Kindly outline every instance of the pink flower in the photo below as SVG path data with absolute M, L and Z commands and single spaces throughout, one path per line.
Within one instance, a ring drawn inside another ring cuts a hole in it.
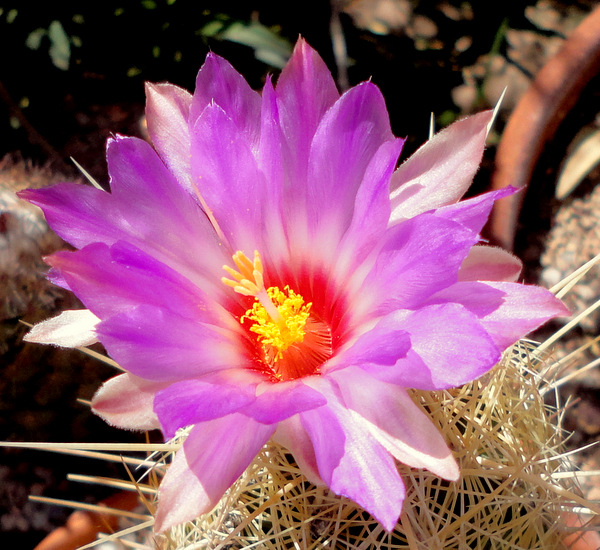
M 20 194 L 42 208 L 55 231 L 79 250 L 49 256 L 52 280 L 72 290 L 89 310 L 72 312 L 34 327 L 28 339 L 70 346 L 87 344 L 97 337 L 126 372 L 106 382 L 93 399 L 94 410 L 113 425 L 133 429 L 160 428 L 168 439 L 182 428 L 193 426 L 162 483 L 155 529 L 160 531 L 210 510 L 271 437 L 289 449 L 309 479 L 357 502 L 391 531 L 400 515 L 405 492 L 394 459 L 456 481 L 459 469 L 441 434 L 409 396 L 405 388 L 432 390 L 457 386 L 478 377 L 495 365 L 506 347 L 553 316 L 569 314 L 562 304 L 544 289 L 517 284 L 520 262 L 501 250 L 479 246 L 479 233 L 495 200 L 514 191 L 504 190 L 457 203 L 468 187 L 480 160 L 491 115 L 486 112 L 459 122 L 435 136 L 396 170 L 403 141 L 392 135 L 383 98 L 374 83 L 361 83 L 340 97 L 322 59 L 301 39 L 275 87 L 269 79 L 259 96 L 226 61 L 211 53 L 199 73 L 194 95 L 169 84 L 148 85 L 147 121 L 154 148 L 139 139 L 118 136 L 107 147 L 111 193 L 72 183 Z

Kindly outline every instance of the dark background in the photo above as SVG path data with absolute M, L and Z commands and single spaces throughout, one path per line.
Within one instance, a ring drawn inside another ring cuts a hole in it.
M 255 88 L 260 88 L 267 73 L 279 70 L 255 58 L 255 48 L 223 38 L 234 23 L 259 23 L 291 49 L 299 34 L 318 50 L 335 75 L 337 71 L 332 50 L 330 28 L 331 10 L 327 0 L 290 3 L 164 0 L 85 2 L 34 2 L 26 1 L 1 2 L 0 39 L 2 53 L 0 119 L 0 153 L 18 151 L 28 158 L 69 162 L 64 152 L 81 154 L 73 141 L 78 138 L 101 165 L 102 151 L 96 150 L 94 131 L 108 132 L 127 131 L 131 115 L 137 115 L 144 101 L 143 82 L 147 81 L 168 81 L 193 90 L 196 73 L 209 49 L 229 59 Z M 517 1 L 495 5 L 486 0 L 466 2 L 415 1 L 400 5 L 408 10 L 405 27 L 386 28 L 386 13 L 377 18 L 378 1 L 361 1 L 339 3 L 353 14 L 342 12 L 340 18 L 351 64 L 347 76 L 351 85 L 370 78 L 381 88 L 387 100 L 395 133 L 420 143 L 426 138 L 431 111 L 437 115 L 439 124 L 446 125 L 462 113 L 451 97 L 451 91 L 463 83 L 463 69 L 476 63 L 481 55 L 506 50 L 505 32 L 508 27 L 542 32 L 525 17 L 525 8 L 536 3 Z M 68 53 L 57 66 L 50 54 L 53 42 L 48 31 L 53 22 L 59 22 L 68 41 Z M 361 21 L 386 34 L 378 34 L 356 25 L 355 9 L 360 9 Z M 456 46 L 456 42 L 466 36 L 472 45 L 461 52 Z M 15 121 L 15 106 L 31 127 Z M 481 96 L 471 110 L 487 106 L 486 99 Z M 444 4 L 459 12 L 450 18 Z M 31 49 L 35 36 L 41 37 L 38 47 Z M 387 13 L 391 25 L 397 13 Z M 581 3 L 583 11 L 591 3 Z

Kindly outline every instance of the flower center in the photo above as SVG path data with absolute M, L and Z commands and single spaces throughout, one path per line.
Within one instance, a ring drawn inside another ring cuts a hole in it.
M 277 287 L 270 287 L 265 290 L 270 300 L 276 307 L 278 315 L 277 321 L 271 317 L 260 301 L 255 302 L 252 308 L 246 311 L 245 315 L 241 317 L 240 322 L 243 323 L 245 318 L 256 323 L 249 329 L 257 334 L 258 341 L 264 346 L 272 349 L 275 354 L 273 358 L 274 363 L 283 358 L 283 352 L 293 344 L 304 341 L 306 322 L 309 316 L 312 303 L 304 304 L 304 298 L 286 286 L 283 292 Z
M 327 324 L 311 313 L 312 303 L 306 303 L 303 297 L 286 285 L 283 290 L 276 286 L 265 288 L 264 283 L 262 262 L 259 254 L 256 250 L 253 262 L 239 250 L 232 256 L 238 271 L 228 266 L 222 266 L 232 278 L 223 277 L 222 282 L 231 287 L 238 293 L 247 296 L 253 296 L 256 301 L 240 318 L 242 325 L 246 319 L 253 323 L 249 330 L 257 335 L 256 339 L 261 347 L 262 354 L 261 358 L 269 373 L 279 380 L 288 380 L 318 373 L 318 367 L 332 355 L 332 343 L 331 332 Z

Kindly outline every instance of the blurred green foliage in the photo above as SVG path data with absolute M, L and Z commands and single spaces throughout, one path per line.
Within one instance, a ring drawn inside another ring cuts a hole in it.
M 143 102 L 143 81 L 170 81 L 193 90 L 195 76 L 207 52 L 212 49 L 240 63 L 252 86 L 259 87 L 267 70 L 276 70 L 284 65 L 292 50 L 296 36 L 285 38 L 278 31 L 254 19 L 252 3 L 231 3 L 214 1 L 166 0 L 108 0 L 100 2 L 85 2 L 70 0 L 42 3 L 30 0 L 0 1 L 0 45 L 2 53 L 0 84 L 4 91 L 0 105 L 0 158 L 8 151 L 21 150 L 27 156 L 35 156 L 39 151 L 29 143 L 30 137 L 21 125 L 24 116 L 57 150 L 79 129 L 75 119 L 78 112 L 89 111 L 90 106 Z M 23 116 L 15 116 L 15 109 L 21 109 Z
M 0 84 L 36 130 L 58 150 L 73 135 L 82 130 L 76 118 L 81 112 L 89 114 L 92 105 L 143 103 L 143 81 L 168 81 L 192 90 L 198 69 L 210 49 L 227 58 L 248 80 L 252 87 L 260 89 L 268 72 L 276 72 L 285 63 L 298 36 L 302 35 L 323 57 L 335 75 L 336 70 L 330 31 L 330 2 L 326 0 L 309 0 L 287 3 L 276 0 L 249 0 L 242 2 L 219 0 L 105 0 L 101 2 L 17 0 L 0 0 L 0 46 L 2 53 Z M 520 0 L 503 4 L 502 9 L 490 9 L 489 0 L 409 0 L 413 14 L 425 15 L 436 35 L 430 37 L 400 29 L 384 33 L 360 26 L 347 12 L 340 16 L 348 52 L 350 85 L 370 78 L 382 89 L 390 111 L 394 132 L 401 136 L 412 136 L 417 144 L 426 139 L 430 113 L 443 114 L 443 123 L 449 123 L 459 113 L 449 93 L 452 88 L 462 83 L 462 68 L 475 62 L 479 55 L 489 52 L 504 20 L 509 17 L 512 25 L 524 21 L 523 8 L 536 0 Z M 5 96 L 0 106 L 0 157 L 7 151 L 22 150 L 26 156 L 35 156 L 37 150 L 7 105 Z M 443 4 L 474 13 L 472 18 L 451 18 L 439 8 Z M 463 49 L 455 47 L 460 37 L 468 37 L 471 45 Z M 413 145 L 410 140 L 405 147 L 407 154 Z
M 108 1 L 86 3 L 70 0 L 51 3 L 25 1 L 14 1 L 14 6 L 0 4 L 0 33 L 3 45 L 12 57 L 9 63 L 25 63 L 35 57 L 22 50 L 22 45 L 37 53 L 49 55 L 49 61 L 58 69 L 76 74 L 106 78 L 141 75 L 145 79 L 151 79 L 163 72 L 165 67 L 181 64 L 197 66 L 208 49 L 217 41 L 226 40 L 249 46 L 262 61 L 275 67 L 281 67 L 291 51 L 292 41 L 283 38 L 268 27 L 252 19 L 252 3 L 231 3 L 232 11 L 227 13 L 228 3 L 210 1 L 168 0 Z M 36 56 L 36 66 L 42 67 L 41 57 Z
M 69 68 L 71 53 L 71 40 L 74 44 L 81 45 L 80 39 L 76 37 L 69 38 L 66 33 L 60 21 L 55 20 L 50 23 L 48 29 L 39 28 L 34 30 L 27 37 L 26 42 L 26 46 L 36 51 L 40 46 L 43 38 L 48 36 L 49 42 L 48 53 L 53 64 L 58 68 L 62 70 L 68 70 Z

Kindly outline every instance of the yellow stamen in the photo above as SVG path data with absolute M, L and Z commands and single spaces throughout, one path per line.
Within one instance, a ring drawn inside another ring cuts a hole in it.
M 291 346 L 304 340 L 306 323 L 309 316 L 312 303 L 304 304 L 304 298 L 286 286 L 282 292 L 278 287 L 269 287 L 266 292 L 270 301 L 277 309 L 279 319 L 274 319 L 263 305 L 262 301 L 254 303 L 252 308 L 246 311 L 239 321 L 243 323 L 246 318 L 253 321 L 254 325 L 250 327 L 251 331 L 256 333 L 258 341 L 262 344 L 267 355 L 274 363 L 283 357 L 283 352 Z
M 256 301 L 239 320 L 242 324 L 246 318 L 254 322 L 249 331 L 256 333 L 258 341 L 263 347 L 266 356 L 271 362 L 276 362 L 283 357 L 283 352 L 296 343 L 302 342 L 305 335 L 305 326 L 310 314 L 312 303 L 305 304 L 302 296 L 296 293 L 286 285 L 283 291 L 276 286 L 265 289 L 264 282 L 262 261 L 257 250 L 254 255 L 254 261 L 250 261 L 248 257 L 242 251 L 238 251 L 232 256 L 238 271 L 228 266 L 222 266 L 232 279 L 223 277 L 222 282 L 232 288 L 239 294 L 255 297 Z

